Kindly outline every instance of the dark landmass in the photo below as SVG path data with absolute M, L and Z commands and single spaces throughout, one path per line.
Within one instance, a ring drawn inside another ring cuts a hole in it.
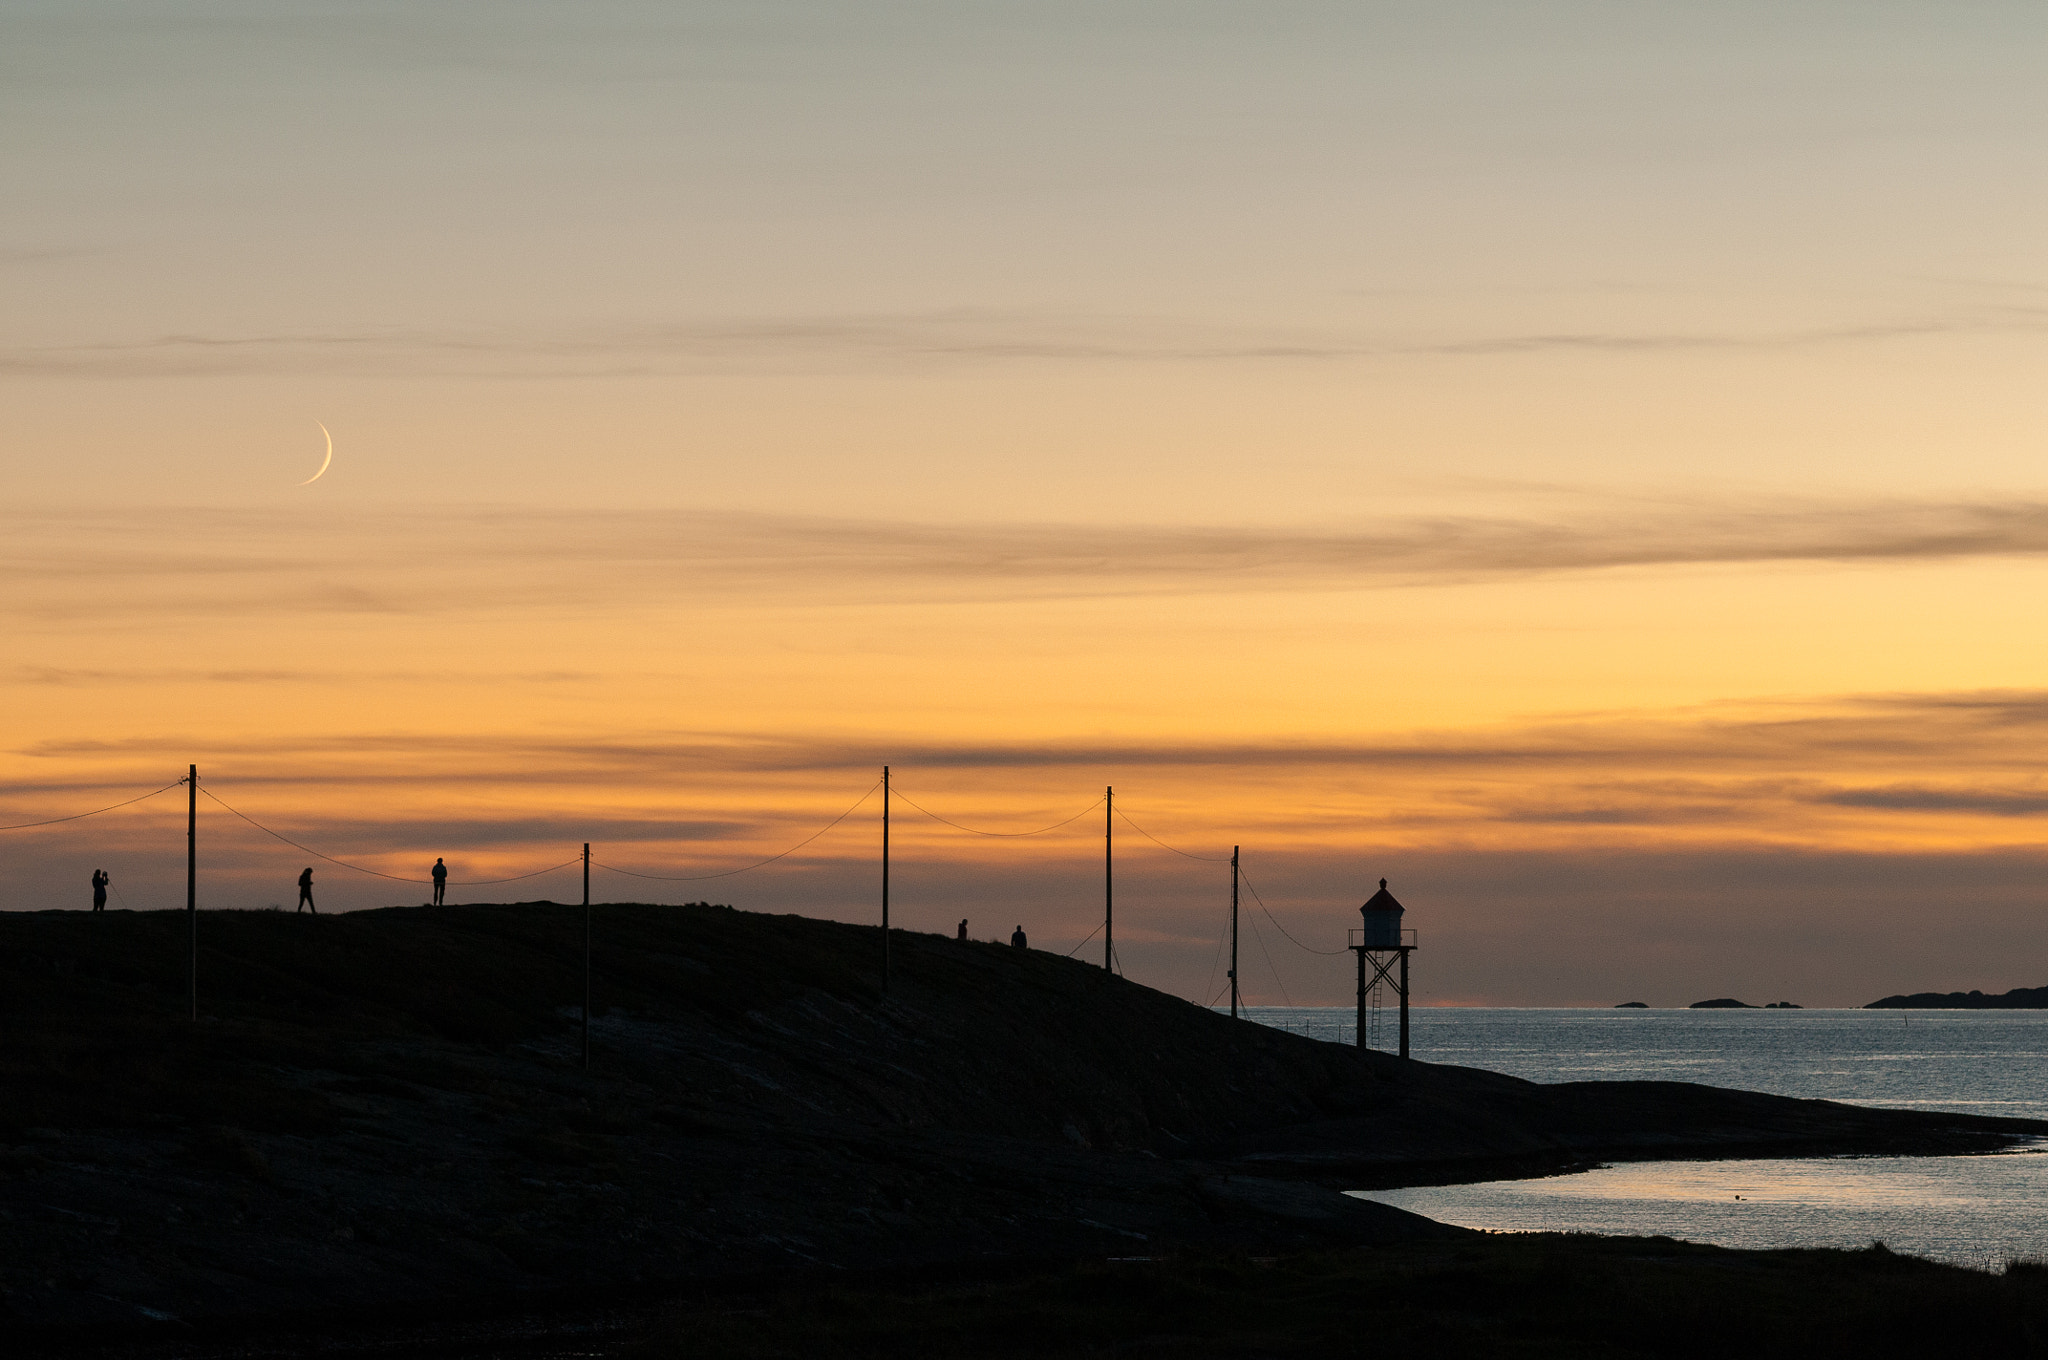
M 1763 1008 L 1772 1009 L 1803 1009 L 1804 1007 L 1798 1003 L 1792 1003 L 1788 1001 L 1780 1001 L 1778 1002 L 1769 1003 Z
M 1979 991 L 1946 993 L 1923 993 L 1890 996 L 1867 1004 L 1866 1009 L 2048 1009 L 2048 987 L 2035 988 L 2016 988 L 2003 994 L 1987 995 Z
M 1732 998 L 1719 998 L 1692 1003 L 1689 1008 L 1696 1009 L 1752 1009 L 1757 1007 Z
M 837 1273 L 793 1272 L 776 1279 L 689 1286 L 662 1303 L 386 1325 L 330 1324 L 315 1331 L 247 1331 L 212 1337 L 160 1337 L 92 1349 L 103 1360 L 686 1360 L 900 1360 L 908 1356 L 1003 1360 L 1310 1360 L 1367 1355 L 1536 1360 L 1637 1357 L 1647 1360 L 1804 1360 L 1832 1356 L 1917 1360 L 1954 1353 L 1965 1336 L 1971 1353 L 2036 1357 L 2048 1332 L 2048 1267 L 2021 1261 L 1994 1275 L 1868 1249 L 1743 1252 L 1662 1239 L 1540 1234 L 1470 1235 L 1459 1239 L 1267 1256 L 1240 1250 L 1038 1264 Z M 82 1352 L 29 1344 L 21 1360 L 72 1360 Z
M 1089 1263 L 1022 1279 L 918 1288 L 807 1291 L 686 1309 L 655 1324 L 627 1354 L 646 1360 L 686 1356 L 895 1358 L 904 1356 L 1196 1358 L 1378 1356 L 1584 1360 L 1588 1357 L 1655 1357 L 1659 1360 L 1814 1360 L 1814 1356 L 1924 1357 L 1954 1353 L 1960 1336 L 1985 1353 L 2039 1356 L 2048 1322 L 2048 1269 L 2022 1268 L 1994 1277 L 1874 1250 L 1743 1253 L 1659 1239 L 1515 1235 L 1303 1255 L 1270 1263 L 1202 1256 L 1159 1262 Z
M 1645 1009 L 1649 1008 L 1647 1004 L 1639 1001 L 1629 1001 L 1631 1002 L 1619 1003 L 1613 1008 L 1622 1009 L 1636 1008 Z
M 597 908 L 595 1065 L 579 1068 L 582 911 L 544 903 L 393 910 L 314 918 L 276 913 L 201 913 L 201 1022 L 186 1020 L 183 913 L 0 914 L 0 1322 L 18 1337 L 77 1338 L 148 1324 L 206 1328 L 474 1315 L 660 1294 L 681 1287 L 856 1270 L 927 1272 L 1130 1255 L 1311 1251 L 1341 1245 L 1460 1243 L 1472 1235 L 1335 1191 L 1569 1170 L 1610 1159 L 1982 1150 L 2048 1129 L 2031 1121 L 1876 1110 L 1671 1083 L 1536 1083 L 1362 1052 L 1230 1019 L 1051 954 L 898 932 L 892 995 L 879 999 L 877 930 L 709 908 L 608 905 Z

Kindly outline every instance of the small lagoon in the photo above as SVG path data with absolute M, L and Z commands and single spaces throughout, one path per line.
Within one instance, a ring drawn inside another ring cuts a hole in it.
M 1868 1105 L 2048 1119 L 2048 1011 L 1665 1010 L 1430 1008 L 1411 1011 L 1411 1050 L 1419 1059 L 1495 1070 L 1535 1081 L 1675 1080 Z M 1871 1157 L 1618 1164 L 1570 1176 L 1359 1193 L 1461 1227 L 1660 1236 L 1742 1248 L 1861 1247 L 1879 1239 L 1896 1251 L 1982 1268 L 2016 1257 L 2048 1258 L 2048 1150 L 2028 1150 L 1964 1157 Z M 1252 1020 L 1324 1039 L 1352 1039 L 1356 1014 L 1348 1008 L 1255 1008 Z M 1392 1024 L 1387 1023 L 1376 1047 L 1392 1047 Z

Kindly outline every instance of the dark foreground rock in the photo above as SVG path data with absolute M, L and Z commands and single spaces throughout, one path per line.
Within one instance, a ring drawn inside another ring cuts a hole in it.
M 580 1066 L 581 909 L 529 904 L 388 911 L 312 919 L 265 912 L 202 914 L 202 1020 L 184 1019 L 181 914 L 0 915 L 0 1318 L 46 1336 L 137 1325 L 493 1308 L 799 1270 L 900 1269 L 1214 1249 L 1292 1251 L 1346 1244 L 1460 1240 L 1465 1234 L 1337 1190 L 1557 1170 L 1615 1158 L 1983 1149 L 2048 1127 L 2021 1121 L 1871 1110 L 1662 1082 L 1537 1085 L 1493 1074 L 1388 1058 L 1237 1022 L 1050 954 L 899 933 L 891 995 L 879 997 L 875 930 L 705 908 L 599 907 L 592 1069 Z
M 1900 1008 L 1915 1009 L 2048 1009 L 2048 987 L 2034 988 L 2016 988 L 2002 994 L 1987 995 L 1980 991 L 1941 993 L 1926 992 L 1907 995 L 1894 995 L 1866 1004 L 1865 1009 Z

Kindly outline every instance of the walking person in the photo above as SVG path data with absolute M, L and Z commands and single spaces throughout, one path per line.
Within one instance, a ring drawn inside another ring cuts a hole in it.
M 317 908 L 314 904 L 313 891 L 313 870 L 309 865 L 302 872 L 298 879 L 299 897 L 299 910 L 310 910 L 317 915 Z
M 433 905 L 443 905 L 448 871 L 442 858 L 438 857 L 431 871 L 433 889 Z
M 110 883 L 110 876 L 103 870 L 95 869 L 91 879 L 93 891 L 92 908 L 93 912 L 103 912 L 106 907 L 108 887 Z

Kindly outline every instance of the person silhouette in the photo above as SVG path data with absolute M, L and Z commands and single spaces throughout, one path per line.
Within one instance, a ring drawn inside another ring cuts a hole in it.
M 95 869 L 91 879 L 93 891 L 93 912 L 105 911 L 110 876 L 103 870 Z
M 1011 944 L 1013 948 L 1024 949 L 1028 947 L 1026 936 L 1021 924 L 1016 927 L 1011 938 Z
M 433 905 L 443 905 L 448 871 L 442 858 L 438 857 L 431 871 L 433 887 Z
M 298 879 L 299 897 L 299 910 L 310 910 L 317 915 L 317 908 L 314 904 L 312 888 L 313 884 L 313 870 L 309 865 L 302 872 Z
M 966 941 L 968 938 L 968 921 L 964 917 L 959 923 L 957 928 L 956 939 L 960 941 Z

